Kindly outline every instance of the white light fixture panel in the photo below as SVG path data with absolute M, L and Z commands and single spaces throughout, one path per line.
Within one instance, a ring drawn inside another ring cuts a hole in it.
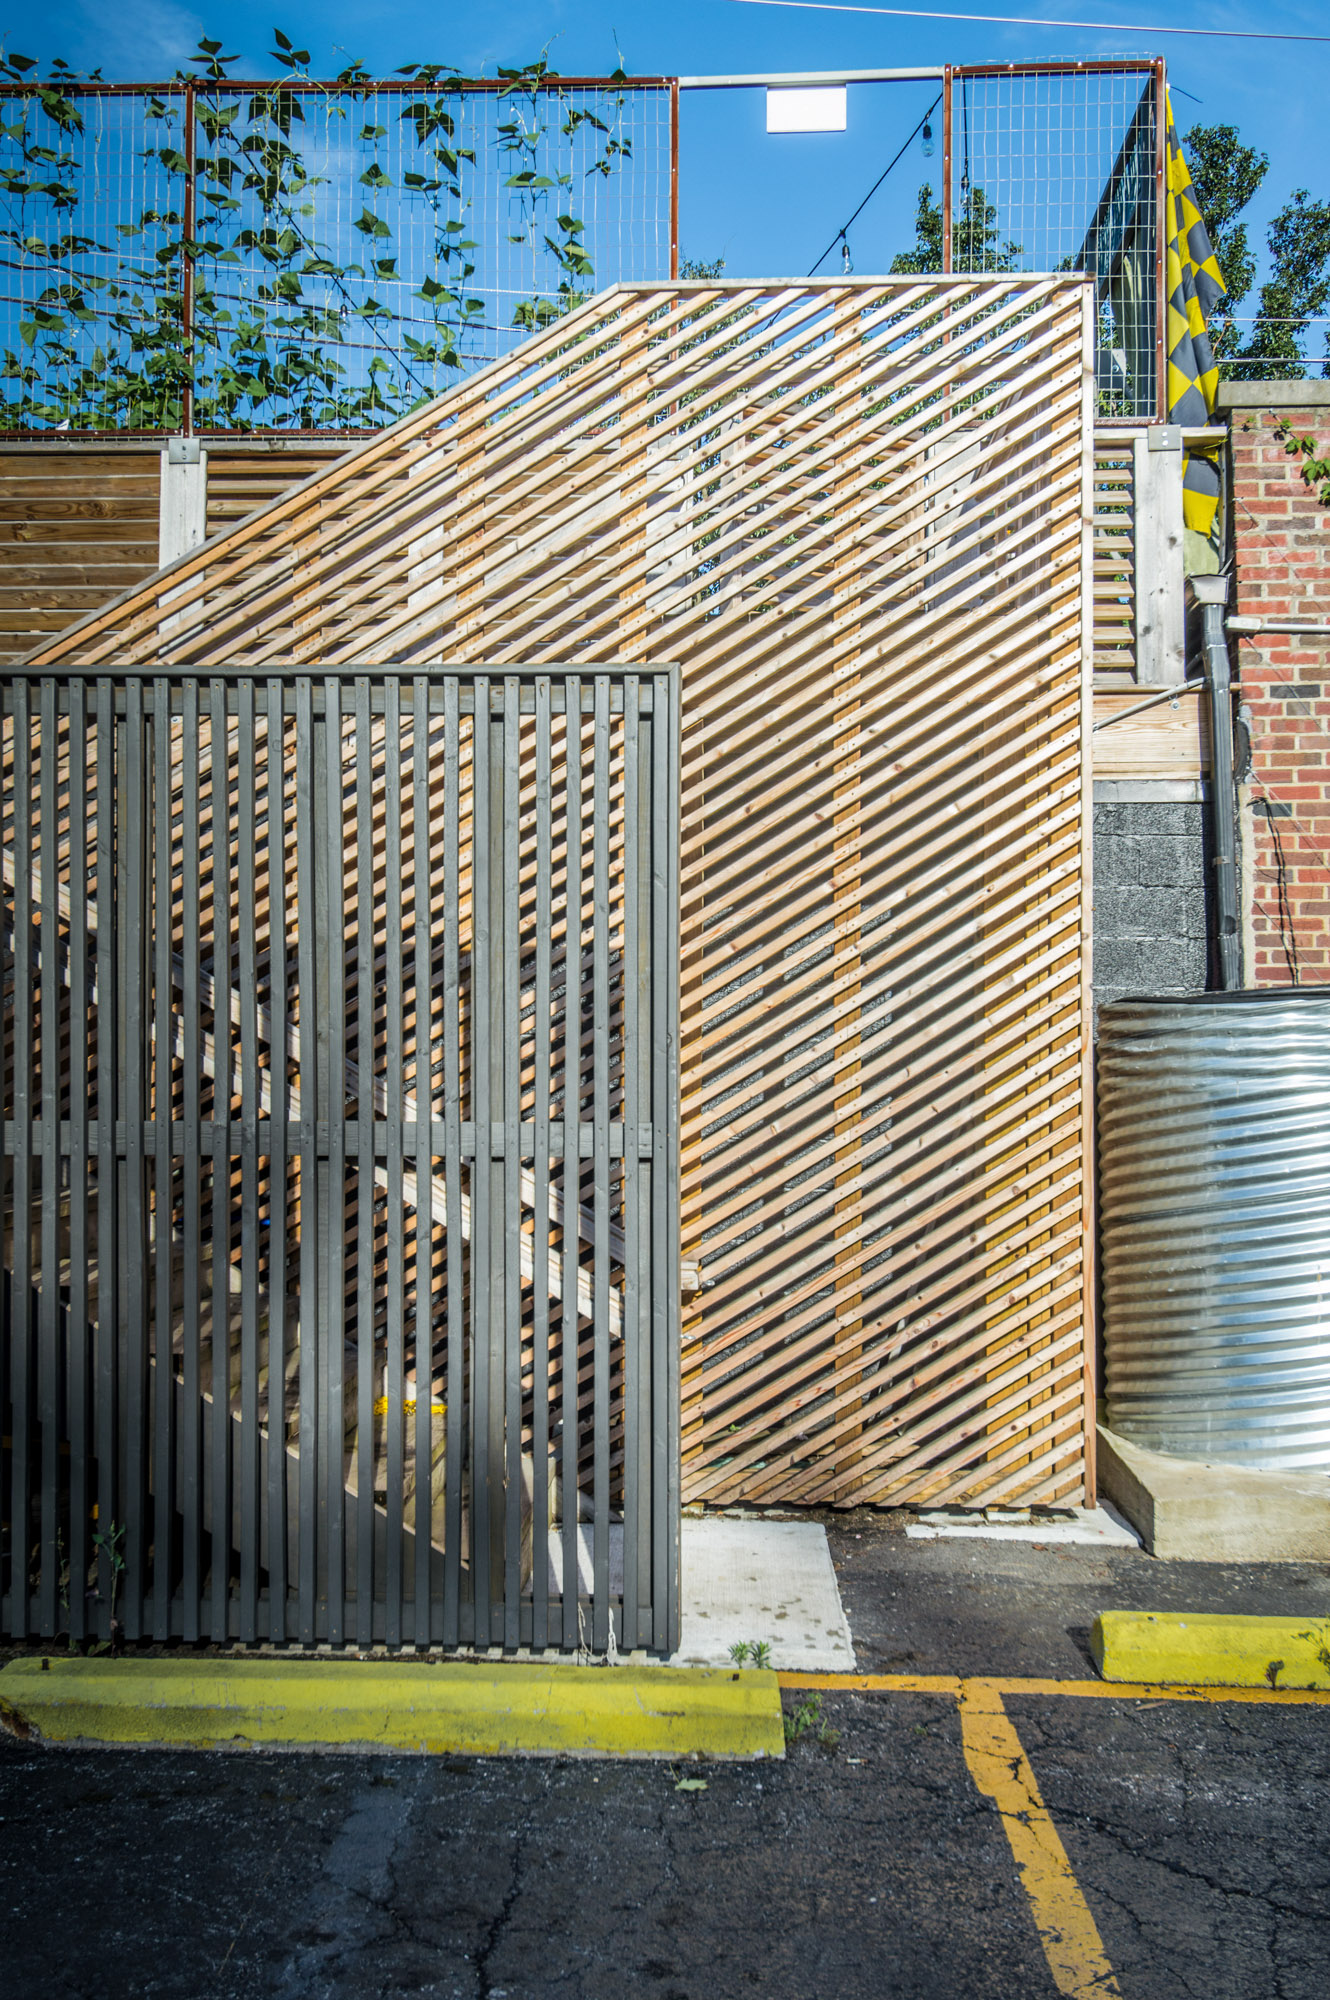
M 842 132 L 846 130 L 846 86 L 768 87 L 766 93 L 767 133 Z

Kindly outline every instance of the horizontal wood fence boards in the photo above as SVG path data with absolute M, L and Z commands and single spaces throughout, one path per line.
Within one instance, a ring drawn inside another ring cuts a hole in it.
M 163 466 L 168 440 L 142 437 L 89 441 L 69 436 L 48 442 L 0 443 L 0 664 L 21 660 L 39 643 L 156 572 L 162 561 L 161 522 Z M 235 439 L 202 439 L 197 474 L 203 493 L 202 514 L 207 534 L 214 537 L 346 453 L 350 439 Z
M 228 437 L 208 437 L 199 441 L 205 460 L 206 529 L 209 538 L 218 537 L 301 482 L 329 466 L 353 447 L 351 439 L 305 438 L 296 441 L 277 438 L 245 440 Z
M 415 670 L 440 659 L 559 673 L 679 662 L 681 685 L 682 1434 L 684 1499 L 721 1504 L 1074 1503 L 1087 1492 L 1089 1249 L 1088 1055 L 1088 711 L 1092 655 L 1126 630 L 1117 460 L 1094 461 L 1091 290 L 1070 276 L 924 276 L 889 279 L 617 286 L 47 645 L 27 670 L 227 672 L 276 683 L 393 660 Z
M 28 448 L 9 444 L 0 450 L 0 663 L 19 660 L 44 639 L 62 630 L 154 572 L 159 562 L 159 449 L 59 444 Z
M 4 1307 L 0 1328 L 5 1500 L 0 1630 L 15 1635 L 218 1641 L 673 1649 L 678 1636 L 677 675 L 662 669 L 514 673 L 434 665 L 427 672 L 85 676 L 76 670 L 9 682 L 0 719 L 5 784 Z
M 1093 662 L 1096 685 L 1134 685 L 1136 628 L 1135 577 L 1136 506 L 1134 488 L 1135 448 L 1132 436 L 1116 437 L 1109 433 L 1097 437 L 1094 455 L 1094 639 Z

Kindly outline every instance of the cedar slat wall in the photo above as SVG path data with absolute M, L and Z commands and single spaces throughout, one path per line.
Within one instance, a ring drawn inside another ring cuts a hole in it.
M 683 664 L 683 1248 L 706 1287 L 685 1303 L 684 1497 L 715 1502 L 1074 1501 L 1087 1489 L 1087 716 L 1092 626 L 1090 325 L 1085 286 L 1059 279 L 962 278 L 616 288 L 230 533 L 47 649 L 44 658 L 145 663 L 161 656 L 201 664 L 454 659 L 524 662 L 679 661 Z
M 207 453 L 207 531 L 209 538 L 217 537 L 352 449 L 355 439 L 265 440 L 230 440 L 210 438 L 203 442 Z
M 1135 685 L 1134 445 L 1130 433 L 1116 440 L 1111 433 L 1101 433 L 1095 441 L 1093 516 L 1094 548 L 1094 669 L 1098 685 Z
M 61 631 L 80 616 L 152 574 L 157 565 L 158 451 L 156 445 L 81 445 L 75 441 L 57 446 L 6 446 L 0 456 L 0 661 L 22 659 L 47 631 Z M 1094 498 L 1095 578 L 1094 666 L 1101 683 L 1134 684 L 1132 440 L 1101 432 L 1096 441 Z M 224 441 L 207 440 L 207 524 L 209 538 L 220 536 L 352 448 L 352 440 Z
M 57 633 L 154 573 L 159 563 L 160 443 L 148 440 L 82 442 L 73 437 L 47 443 L 13 443 L 0 446 L 0 662 L 21 660 L 49 634 Z M 227 440 L 207 440 L 207 534 L 217 536 L 346 452 L 349 440 Z
M 0 661 L 20 660 L 43 640 L 154 572 L 158 562 L 159 514 L 159 449 L 72 444 L 30 447 L 7 445 L 0 454 Z

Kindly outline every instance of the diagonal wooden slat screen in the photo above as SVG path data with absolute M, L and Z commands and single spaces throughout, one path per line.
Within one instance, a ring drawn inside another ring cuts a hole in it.
M 615 288 L 53 643 L 41 659 L 260 667 L 266 662 L 680 663 L 683 671 L 682 931 L 683 1255 L 703 1285 L 684 1299 L 683 1497 L 715 1503 L 1072 1502 L 1087 1490 L 1089 1198 L 1086 1124 L 1088 868 L 1086 717 L 1092 613 L 1090 292 L 1067 277 L 926 277 L 879 280 Z

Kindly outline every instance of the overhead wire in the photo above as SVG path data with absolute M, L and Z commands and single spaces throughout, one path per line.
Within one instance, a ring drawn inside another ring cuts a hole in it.
M 850 0 L 734 0 L 734 4 L 754 4 L 817 11 L 832 11 L 903 18 L 1094 30 L 1208 38 L 1246 39 L 1259 41 L 1330 44 L 1330 36 L 1212 28 L 1171 27 L 1153 23 L 1096 21 L 1010 16 L 850 4 Z
M 843 226 L 835 233 L 827 246 L 807 272 L 809 278 L 815 275 L 819 266 L 838 244 L 845 241 L 847 231 L 868 204 L 895 167 L 905 155 L 914 140 L 922 131 L 942 101 L 940 94 L 920 119 L 903 144 Z

